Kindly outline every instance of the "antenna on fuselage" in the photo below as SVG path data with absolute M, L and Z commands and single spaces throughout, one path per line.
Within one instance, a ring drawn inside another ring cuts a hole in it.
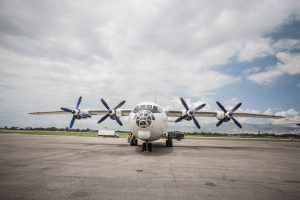
M 154 102 L 156 103 L 156 97 L 157 93 L 155 91 L 155 98 Z

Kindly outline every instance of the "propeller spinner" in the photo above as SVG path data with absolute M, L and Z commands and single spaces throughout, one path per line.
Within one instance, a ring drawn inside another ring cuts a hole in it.
M 102 122 L 107 118 L 109 117 L 114 120 L 116 120 L 118 124 L 122 126 L 123 125 L 121 121 L 117 115 L 116 114 L 116 109 L 120 108 L 125 102 L 125 100 L 124 100 L 118 104 L 118 105 L 113 108 L 110 108 L 107 103 L 106 103 L 104 99 L 101 99 L 102 104 L 107 108 L 107 114 L 102 117 L 98 122 L 98 124 Z
M 82 97 L 80 96 L 77 102 L 76 107 L 75 109 L 71 109 L 63 107 L 59 108 L 62 110 L 66 112 L 74 114 L 73 115 L 73 116 L 71 120 L 70 125 L 69 127 L 72 128 L 74 124 L 75 120 L 76 119 L 87 118 L 92 116 L 86 113 L 81 113 L 79 109 L 79 105 L 81 104 Z
M 186 110 L 186 114 L 180 117 L 175 120 L 176 123 L 182 121 L 184 119 L 193 119 L 194 122 L 197 128 L 200 129 L 200 125 L 197 120 L 194 116 L 194 113 L 199 110 L 203 108 L 207 104 L 202 104 L 197 107 L 194 109 L 189 109 L 189 108 L 184 99 L 182 98 L 180 98 L 181 101 Z
M 221 109 L 224 113 L 224 118 L 220 120 L 219 121 L 216 125 L 216 126 L 220 126 L 223 122 L 227 122 L 231 120 L 229 119 L 232 119 L 236 125 L 240 128 L 242 128 L 241 124 L 233 117 L 233 113 L 243 104 L 241 103 L 239 103 L 233 108 L 229 111 L 227 111 L 221 103 L 217 101 L 216 104 L 217 102 L 217 104 Z

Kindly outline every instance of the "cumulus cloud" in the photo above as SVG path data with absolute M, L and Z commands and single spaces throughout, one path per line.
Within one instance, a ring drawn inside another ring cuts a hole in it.
M 214 1 L 146 1 L 75 1 L 12 1 L 2 1 L 0 8 L 0 90 L 0 103 L 2 125 L 26 125 L 47 124 L 42 120 L 25 115 L 28 111 L 55 109 L 61 106 L 62 102 L 72 106 L 80 94 L 84 96 L 83 107 L 100 107 L 99 98 L 104 97 L 114 105 L 122 99 L 127 99 L 126 107 L 130 107 L 142 100 L 154 100 L 154 93 L 157 91 L 161 106 L 170 106 L 170 98 L 177 96 L 188 96 L 199 101 L 204 101 L 214 95 L 217 90 L 240 82 L 241 78 L 226 73 L 217 67 L 225 64 L 238 53 L 242 62 L 266 55 L 271 51 L 268 47 L 269 40 L 261 37 L 264 33 L 272 32 L 282 25 L 289 22 L 291 16 L 298 16 L 300 5 L 299 1 L 254 1 L 246 2 L 228 1 L 224 2 Z M 293 56 L 278 55 L 284 64 L 293 61 Z M 288 44 L 293 47 L 298 45 L 293 41 L 283 41 L 275 46 Z M 56 119 L 56 126 L 65 126 L 65 118 Z M 299 73 L 286 65 L 284 73 Z M 8 116 L 4 113 L 15 113 Z M 264 51 L 257 52 L 260 47 Z
M 277 65 L 269 67 L 266 70 L 255 73 L 253 73 L 247 76 L 247 79 L 256 83 L 264 85 L 270 85 L 277 81 L 277 79 L 283 76 L 284 75 L 295 75 L 300 74 L 300 54 L 296 53 L 292 53 L 280 52 L 276 54 L 277 59 L 280 61 Z
M 241 51 L 239 51 L 238 55 L 238 59 L 240 62 L 247 61 L 251 61 L 256 58 L 259 58 L 264 57 L 272 53 L 272 49 L 270 45 L 270 38 L 266 38 L 258 37 L 260 38 L 255 38 L 252 40 L 251 40 L 245 44 Z
M 286 38 L 282 39 L 281 39 L 277 41 L 272 45 L 273 49 L 275 49 L 275 51 L 289 50 L 298 49 L 300 48 L 300 40 L 296 39 Z

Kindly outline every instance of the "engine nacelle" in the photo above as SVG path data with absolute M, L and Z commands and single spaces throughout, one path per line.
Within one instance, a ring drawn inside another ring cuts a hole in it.
M 188 116 L 189 117 L 187 117 L 183 120 L 190 121 L 192 120 L 192 118 Z M 185 110 L 182 111 L 182 116 L 187 114 L 187 111 Z
M 217 114 L 216 118 L 219 120 L 221 120 L 225 118 L 224 122 L 227 122 L 231 120 L 230 116 L 223 112 L 217 112 Z
M 217 112 L 216 118 L 219 120 L 222 120 L 225 116 L 224 112 Z
M 77 109 L 74 115 L 76 118 L 77 119 L 84 119 L 92 117 L 91 116 L 87 110 L 80 111 L 82 110 Z

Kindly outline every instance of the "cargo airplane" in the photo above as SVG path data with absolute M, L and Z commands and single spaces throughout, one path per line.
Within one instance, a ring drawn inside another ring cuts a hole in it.
M 285 118 L 281 116 L 249 113 L 235 112 L 243 103 L 239 103 L 230 110 L 227 110 L 220 102 L 216 102 L 221 111 L 214 112 L 200 111 L 206 104 L 203 103 L 195 108 L 190 108 L 182 97 L 180 99 L 185 110 L 180 110 L 164 109 L 155 103 L 149 102 L 143 102 L 138 104 L 132 109 L 123 109 L 119 108 L 125 104 L 125 100 L 120 102 L 117 106 L 113 107 L 109 106 L 104 99 L 100 99 L 106 109 L 78 109 L 83 97 L 79 97 L 75 109 L 71 109 L 62 107 L 58 111 L 36 112 L 28 113 L 33 115 L 66 114 L 72 114 L 72 118 L 70 124 L 70 128 L 72 128 L 75 120 L 90 118 L 94 115 L 104 115 L 99 119 L 98 124 L 109 118 L 116 121 L 119 125 L 123 125 L 120 119 L 123 116 L 128 116 L 128 120 L 133 136 L 130 143 L 131 146 L 137 146 L 138 142 L 137 138 L 143 141 L 142 150 L 152 152 L 152 141 L 155 141 L 163 137 L 166 138 L 166 147 L 173 147 L 172 138 L 168 134 L 167 130 L 168 128 L 168 122 L 172 121 L 171 119 L 176 118 L 175 123 L 179 122 L 183 120 L 193 121 L 196 127 L 200 130 L 200 125 L 196 118 L 203 117 L 213 117 L 218 119 L 216 126 L 220 126 L 221 124 L 232 120 L 239 128 L 243 128 L 236 118 L 244 117 L 253 118 L 267 118 L 274 119 Z

